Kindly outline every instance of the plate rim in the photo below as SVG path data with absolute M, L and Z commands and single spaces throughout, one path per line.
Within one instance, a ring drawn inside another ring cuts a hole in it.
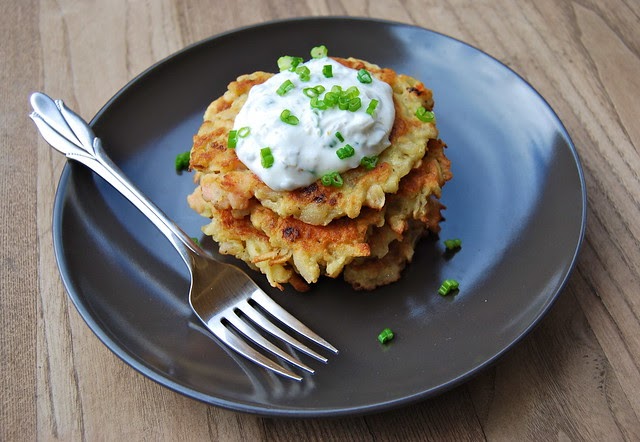
M 563 292 L 575 268 L 586 234 L 588 206 L 587 191 L 583 167 L 573 140 L 564 124 L 548 101 L 523 77 L 510 67 L 487 52 L 471 44 L 451 36 L 418 25 L 385 19 L 339 15 L 305 16 L 272 20 L 245 25 L 219 33 L 190 44 L 168 55 L 137 74 L 115 93 L 99 110 L 88 124 L 92 127 L 120 100 L 132 89 L 165 64 L 174 63 L 200 47 L 230 35 L 293 23 L 309 21 L 333 21 L 369 23 L 387 26 L 409 28 L 433 34 L 471 48 L 489 58 L 514 75 L 534 94 L 539 98 L 550 111 L 563 134 L 577 170 L 581 197 L 580 232 L 567 269 L 554 292 L 546 300 L 543 306 L 533 320 L 516 338 L 490 358 L 445 383 L 411 395 L 361 406 L 325 409 L 303 408 L 271 408 L 238 401 L 233 401 L 203 393 L 174 381 L 150 368 L 108 336 L 99 323 L 81 301 L 81 297 L 64 268 L 66 263 L 62 241 L 62 219 L 65 193 L 68 189 L 70 177 L 73 167 L 84 167 L 67 160 L 58 181 L 53 204 L 52 229 L 54 256 L 65 291 L 83 320 L 98 339 L 123 362 L 152 381 L 175 392 L 204 403 L 235 411 L 266 417 L 288 417 L 305 418 L 359 416 L 393 409 L 431 398 L 450 390 L 490 367 L 517 345 L 537 327 Z

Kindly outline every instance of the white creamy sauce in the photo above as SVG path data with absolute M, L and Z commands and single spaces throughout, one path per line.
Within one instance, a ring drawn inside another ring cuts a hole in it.
M 348 68 L 327 57 L 308 61 L 302 65 L 310 69 L 310 81 L 302 81 L 299 75 L 290 71 L 283 71 L 251 89 L 246 102 L 235 119 L 234 130 L 249 127 L 249 135 L 237 138 L 236 151 L 238 158 L 268 186 L 275 190 L 291 190 L 311 184 L 327 173 L 342 172 L 359 166 L 361 159 L 377 155 L 390 145 L 389 137 L 395 117 L 391 86 L 372 76 L 372 83 L 364 84 L 357 79 L 358 70 Z M 358 88 L 362 106 L 355 112 L 340 109 L 336 106 L 325 110 L 313 109 L 310 104 L 310 98 L 303 93 L 303 89 L 320 85 L 325 88 L 325 92 L 320 94 L 320 99 L 337 84 L 346 90 L 353 85 Z M 261 148 L 270 147 L 274 162 L 270 168 L 264 168 L 261 162 Z M 347 144 L 353 147 L 355 155 L 341 160 L 335 152 Z M 296 126 L 281 121 L 280 115 L 287 108 L 299 121 Z M 275 93 L 286 80 L 290 80 L 295 87 L 282 96 Z M 331 64 L 333 77 L 327 79 L 323 74 L 323 66 Z M 372 98 L 379 101 L 372 115 L 366 112 Z M 338 140 L 337 131 L 341 134 L 345 141 Z

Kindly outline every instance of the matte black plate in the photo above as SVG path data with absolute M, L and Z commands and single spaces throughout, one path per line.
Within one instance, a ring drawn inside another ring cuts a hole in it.
M 128 84 L 100 111 L 91 124 L 109 153 L 131 179 L 189 234 L 197 237 L 206 221 L 191 211 L 184 200 L 194 187 L 191 174 L 176 174 L 173 163 L 176 154 L 189 149 L 207 104 L 225 91 L 227 84 L 241 74 L 258 70 L 275 71 L 277 58 L 284 54 L 305 56 L 313 45 L 326 44 L 332 56 L 355 56 L 421 79 L 435 93 L 437 122 L 453 165 L 454 179 L 445 186 L 443 200 L 447 208 L 440 238 L 460 237 L 463 249 L 448 260 L 440 240 L 431 238 L 420 243 L 413 263 L 407 268 L 401 281 L 369 293 L 354 292 L 341 281 L 322 281 L 309 294 L 273 290 L 257 272 L 249 273 L 270 295 L 340 349 L 326 366 L 309 360 L 318 372 L 301 383 L 285 380 L 230 355 L 208 337 L 188 307 L 186 269 L 167 241 L 109 185 L 78 164 L 68 164 L 61 177 L 54 209 L 54 241 L 56 254 L 65 286 L 85 322 L 110 349 L 139 372 L 172 389 L 214 405 L 266 415 L 293 416 L 327 416 L 379 411 L 435 395 L 461 382 L 495 360 L 530 331 L 550 307 L 567 280 L 584 234 L 586 198 L 583 176 L 574 146 L 555 113 L 534 89 L 504 65 L 479 50 L 453 39 L 421 28 L 389 22 L 338 18 L 315 18 L 270 23 L 227 33 L 191 46 L 156 65 Z M 461 289 L 457 296 L 441 297 L 436 291 L 444 278 L 458 278 Z M 384 326 L 396 331 L 396 339 L 385 347 L 375 339 Z

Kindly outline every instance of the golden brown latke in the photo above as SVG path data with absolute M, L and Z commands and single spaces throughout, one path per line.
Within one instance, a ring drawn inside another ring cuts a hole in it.
M 274 74 L 259 72 L 242 76 L 230 84 L 225 94 L 210 104 L 204 115 L 204 121 L 193 141 L 190 167 L 198 171 L 203 198 L 211 203 L 217 210 L 247 210 L 253 203 L 254 198 L 281 217 L 292 216 L 308 224 L 327 225 L 333 220 L 344 216 L 355 218 L 359 215 L 363 206 L 378 209 L 384 206 L 387 194 L 397 193 L 399 181 L 418 165 L 425 153 L 427 139 L 437 139 L 438 134 L 435 123 L 423 123 L 415 117 L 416 108 L 423 106 L 430 111 L 433 107 L 432 92 L 421 83 L 414 79 L 357 59 L 335 59 L 346 66 L 356 69 L 365 68 L 392 87 L 396 115 L 390 138 L 391 144 L 379 157 L 378 166 L 370 172 L 361 167 L 342 173 L 344 184 L 342 188 L 324 187 L 319 181 L 306 187 L 290 191 L 274 191 L 267 186 L 241 162 L 237 158 L 234 150 L 227 148 L 228 131 L 232 129 L 235 117 L 246 100 L 251 87 L 264 82 Z
M 357 218 L 341 217 L 324 226 L 308 224 L 291 216 L 282 217 L 254 199 L 242 210 L 227 208 L 219 209 L 204 197 L 200 185 L 188 199 L 190 206 L 204 216 L 211 218 L 211 223 L 203 228 L 204 233 L 211 236 L 220 246 L 220 253 L 233 255 L 265 274 L 272 285 L 278 287 L 288 282 L 301 291 L 307 288 L 307 284 L 316 282 L 321 275 L 336 277 L 344 270 L 346 279 L 357 289 L 368 289 L 397 280 L 402 269 L 411 258 L 414 244 L 426 229 L 437 232 L 441 206 L 437 199 L 446 180 L 451 178 L 449 161 L 444 154 L 444 144 L 439 140 L 430 140 L 426 154 L 417 167 L 401 180 L 398 193 L 388 195 L 387 202 L 381 209 L 364 208 Z M 381 264 L 389 268 L 380 273 Z

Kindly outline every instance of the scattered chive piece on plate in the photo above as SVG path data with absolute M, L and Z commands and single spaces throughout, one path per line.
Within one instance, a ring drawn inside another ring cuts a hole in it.
M 455 238 L 457 239 L 449 239 L 444 241 L 444 244 L 447 250 L 451 251 L 456 250 L 461 248 L 461 239 Z
M 190 157 L 190 151 L 186 151 L 181 153 L 177 155 L 175 159 L 175 163 L 176 171 L 180 171 L 188 169 L 189 165 Z
M 384 328 L 380 333 L 377 338 L 378 340 L 381 344 L 385 344 L 390 341 L 394 338 L 394 334 L 392 330 L 389 328 Z
M 449 294 L 453 291 L 455 291 L 459 289 L 459 282 L 454 279 L 447 279 L 442 282 L 442 283 L 439 289 L 438 288 L 438 293 L 443 296 L 447 296 Z

